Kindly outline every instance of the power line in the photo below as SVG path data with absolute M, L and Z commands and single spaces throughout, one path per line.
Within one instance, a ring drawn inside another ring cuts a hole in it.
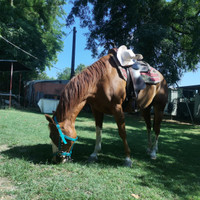
M 1 35 L 0 34 L 0 38 L 2 38 L 2 39 L 16 48 L 22 51 L 28 55 L 42 62 L 44 62 L 42 60 L 36 57 L 24 50 L 17 46 L 11 42 L 9 41 Z M 71 31 L 67 34 L 63 40 L 63 41 L 71 34 L 73 30 L 71 28 Z M 60 5 L 60 7 L 63 12 L 64 13 L 66 13 L 65 12 L 62 5 Z M 57 69 L 61 71 L 64 71 L 54 66 L 51 67 L 55 67 L 53 68 Z M 64 14 L 65 21 L 66 21 L 67 18 Z
M 16 48 L 22 51 L 32 57 L 42 62 L 44 62 L 42 60 L 36 57 L 24 50 L 12 43 L 2 36 L 0 34 L 0 38 L 2 38 L 2 39 Z M 54 66 L 51 66 L 59 70 L 64 71 Z
M 71 28 L 71 31 L 67 34 L 63 40 L 64 40 L 71 34 L 73 30 Z
M 44 62 L 42 60 L 36 57 L 24 50 L 12 43 L 5 38 L 1 35 L 0 34 L 0 38 L 2 38 L 2 39 L 16 48 L 22 51 L 28 55 L 42 62 Z M 67 34 L 63 40 L 63 41 L 71 34 L 73 30 L 71 28 L 71 31 Z M 62 5 L 59 6 L 63 12 L 64 13 L 66 13 L 65 12 Z M 53 68 L 57 69 L 61 71 L 64 71 L 54 66 L 51 67 L 55 67 Z M 66 14 L 64 14 L 65 22 L 67 18 L 65 15 Z M 58 3 L 58 0 L 57 1 Z
M 20 50 L 32 57 L 38 60 L 41 60 L 36 57 L 27 52 L 14 44 L 9 41 L 0 35 L 0 37 L 8 43 Z

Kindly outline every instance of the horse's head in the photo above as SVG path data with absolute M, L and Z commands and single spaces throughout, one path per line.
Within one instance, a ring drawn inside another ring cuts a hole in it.
M 49 127 L 50 133 L 49 137 L 50 137 L 52 141 L 53 161 L 57 163 L 57 162 L 61 162 L 64 163 L 69 160 L 71 159 L 71 157 L 73 146 L 75 142 L 77 139 L 77 134 L 74 126 L 70 121 L 66 120 L 63 122 L 58 123 L 56 117 L 54 116 L 53 118 L 46 114 L 44 115 L 49 123 Z

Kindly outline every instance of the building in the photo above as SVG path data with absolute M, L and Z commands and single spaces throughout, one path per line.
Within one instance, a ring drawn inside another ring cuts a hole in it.
M 183 117 L 190 117 L 190 113 L 193 119 L 200 119 L 200 85 L 193 85 L 191 86 L 186 86 L 174 88 L 169 88 L 168 103 L 172 102 L 173 106 L 172 116 Z
M 70 80 L 37 80 L 35 81 L 30 81 L 25 85 L 26 89 L 26 93 L 25 98 L 26 102 L 26 106 L 37 106 L 37 104 L 41 98 L 52 99 L 57 99 L 59 100 L 61 92 L 63 91 L 66 85 L 69 81 Z

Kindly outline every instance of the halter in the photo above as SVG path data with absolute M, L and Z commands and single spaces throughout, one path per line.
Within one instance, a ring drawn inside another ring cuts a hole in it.
M 61 130 L 60 125 L 58 123 L 56 116 L 54 116 L 54 120 L 56 124 L 56 126 L 60 135 L 59 139 L 58 152 L 54 153 L 53 156 L 55 156 L 59 154 L 63 156 L 67 156 L 71 157 L 73 147 L 75 143 L 75 142 L 78 138 L 79 137 L 73 138 L 72 138 L 63 134 Z M 67 144 L 66 138 L 67 139 L 71 141 L 74 141 L 74 143 L 72 147 L 71 148 L 69 153 L 67 152 L 65 152 L 61 151 L 61 139 L 65 145 L 66 144 Z

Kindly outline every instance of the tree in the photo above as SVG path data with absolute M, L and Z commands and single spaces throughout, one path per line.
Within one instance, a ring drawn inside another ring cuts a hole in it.
M 110 47 L 108 42 L 114 42 L 117 47 L 124 44 L 135 51 L 133 52 L 143 54 L 144 60 L 157 69 L 164 75 L 167 80 L 167 82 L 172 84 L 179 80 L 184 72 L 197 69 L 197 64 L 200 60 L 200 5 L 199 1 L 193 0 L 174 0 L 167 2 L 164 0 L 109 0 L 72 0 L 73 4 L 73 7 L 67 19 L 67 26 L 71 26 L 74 22 L 75 17 L 79 17 L 81 27 L 88 27 L 89 31 L 86 35 L 87 39 L 86 49 L 91 50 L 93 57 L 102 56 L 105 54 Z M 104 47 L 103 51 L 99 53 L 98 51 L 99 47 Z
M 39 74 L 38 75 L 36 80 L 55 80 L 55 78 L 51 77 L 51 78 L 48 76 L 46 72 L 43 72 Z
M 75 70 L 75 75 L 76 75 L 82 72 L 86 67 L 84 64 L 79 64 Z
M 13 59 L 19 61 L 26 66 L 34 70 L 28 74 L 29 79 L 36 79 L 38 74 L 44 71 L 46 66 L 51 68 L 53 62 L 57 62 L 57 52 L 61 51 L 63 47 L 62 37 L 65 33 L 60 29 L 65 25 L 60 24 L 58 19 L 63 16 L 64 12 L 61 6 L 65 4 L 64 0 L 36 0 L 9 0 L 0 0 L 0 47 L 1 45 L 0 54 L 0 59 Z M 39 59 L 36 59 L 20 50 L 20 48 L 32 55 Z M 18 48 L 15 47 L 6 41 L 7 40 L 16 45 Z
M 57 72 L 57 79 L 64 80 L 70 80 L 71 72 L 71 68 L 66 67 L 63 72 Z M 76 67 L 75 71 L 75 75 L 76 75 L 83 71 L 86 67 L 84 64 L 80 64 Z
M 71 72 L 71 68 L 66 67 L 63 72 L 57 72 L 57 79 L 62 80 L 70 80 Z

